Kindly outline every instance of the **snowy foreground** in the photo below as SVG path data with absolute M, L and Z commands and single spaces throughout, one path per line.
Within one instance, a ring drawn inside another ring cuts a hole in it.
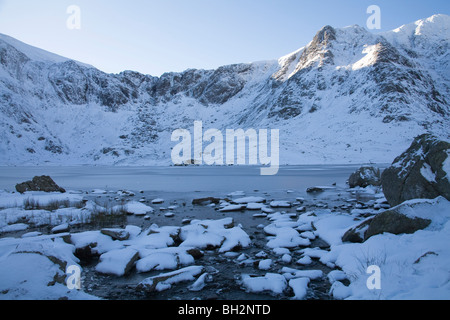
M 85 283 L 87 268 L 80 259 L 82 252 L 97 256 L 92 272 L 116 279 L 126 275 L 135 275 L 127 280 L 136 291 L 155 299 L 174 288 L 180 291 L 200 293 L 213 284 L 220 300 L 221 284 L 215 282 L 218 276 L 218 266 L 205 265 L 208 254 L 232 267 L 236 287 L 248 294 L 268 294 L 277 299 L 311 299 L 312 283 L 326 283 L 328 298 L 341 299 L 450 299 L 450 202 L 441 197 L 433 200 L 413 200 L 402 204 L 401 212 L 408 216 L 425 218 L 433 221 L 426 229 L 410 234 L 395 235 L 386 233 L 373 236 L 363 243 L 343 243 L 341 238 L 347 230 L 358 225 L 368 217 L 382 212 L 387 208 L 379 188 L 369 187 L 344 191 L 356 198 L 340 198 L 341 202 L 333 207 L 324 201 L 311 201 L 298 197 L 291 190 L 281 199 L 271 199 L 263 194 L 249 196 L 242 192 L 229 193 L 228 200 L 191 207 L 195 216 L 195 209 L 209 212 L 210 219 L 181 219 L 189 206 L 167 203 L 162 199 L 145 200 L 130 192 L 113 192 L 116 199 L 120 198 L 123 204 L 114 206 L 100 205 L 96 198 L 106 196 L 111 191 L 70 192 L 63 194 L 34 192 L 22 194 L 0 191 L 0 299 L 99 299 Z M 118 214 L 126 211 L 127 223 L 121 226 L 95 228 L 92 224 L 99 214 Z M 255 237 L 246 224 L 236 222 L 246 216 L 248 221 L 257 222 L 263 241 L 259 248 Z M 81 271 L 81 290 L 72 289 L 73 272 L 73 268 Z M 370 285 L 378 283 L 370 266 L 376 266 L 380 269 L 379 289 Z M 316 246 L 318 239 L 329 245 Z M 361 201 L 359 196 L 365 196 L 367 200 Z

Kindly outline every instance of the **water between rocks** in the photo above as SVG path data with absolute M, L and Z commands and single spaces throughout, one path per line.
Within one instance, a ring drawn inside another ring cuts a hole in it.
M 347 200 L 355 196 L 349 192 L 346 182 L 351 173 L 361 166 L 358 165 L 282 166 L 276 176 L 259 176 L 259 167 L 83 167 L 0 167 L 0 188 L 13 192 L 15 184 L 32 178 L 37 175 L 49 175 L 59 185 L 70 191 L 83 192 L 86 198 L 113 205 L 129 200 L 140 200 L 154 208 L 155 212 L 147 219 L 141 216 L 127 216 L 127 221 L 110 227 L 123 227 L 127 225 L 135 225 L 144 229 L 152 224 L 163 226 L 182 226 L 182 219 L 220 219 L 232 216 L 236 225 L 240 224 L 253 241 L 251 247 L 238 251 L 252 257 L 263 250 L 274 262 L 270 270 L 260 270 L 254 265 L 241 265 L 236 262 L 236 257 L 227 257 L 214 251 L 204 250 L 205 255 L 195 263 L 205 267 L 210 276 L 204 289 L 200 291 L 189 291 L 185 283 L 174 285 L 170 290 L 148 294 L 136 291 L 135 286 L 144 279 L 162 273 L 161 271 L 138 273 L 134 270 L 124 277 L 117 277 L 100 274 L 94 271 L 97 260 L 83 265 L 82 283 L 85 292 L 107 299 L 119 300 L 152 299 L 158 300 L 181 299 L 185 300 L 198 299 L 256 300 L 289 299 L 293 294 L 288 290 L 284 295 L 273 295 L 269 293 L 248 293 L 241 287 L 238 280 L 242 273 L 260 276 L 268 272 L 277 272 L 283 267 L 300 269 L 322 270 L 325 275 L 332 270 L 318 261 L 306 266 L 301 266 L 295 263 L 302 255 L 292 250 L 292 263 L 281 262 L 280 257 L 274 254 L 270 248 L 266 247 L 267 237 L 261 227 L 270 223 L 266 218 L 253 217 L 254 211 L 227 212 L 223 213 L 210 206 L 192 205 L 192 199 L 207 197 L 230 198 L 229 194 L 236 191 L 241 191 L 247 196 L 262 196 L 269 202 L 273 200 L 284 200 L 294 202 L 297 197 L 305 198 L 303 204 L 308 211 L 321 207 L 326 207 L 332 210 L 344 204 L 348 204 Z M 307 299 L 330 299 L 329 292 L 330 286 L 328 279 L 310 281 Z M 312 186 L 321 186 L 328 187 L 324 192 L 309 194 L 306 189 Z M 168 218 L 164 215 L 167 207 L 173 205 L 178 206 L 173 217 Z M 327 244 L 320 239 L 315 239 L 309 247 L 327 248 Z M 119 190 L 133 191 L 133 195 L 122 197 L 116 196 Z M 93 229 L 91 225 L 70 230 L 76 232 Z M 295 207 L 277 210 L 299 214 Z M 90 192 L 95 189 L 102 189 L 109 192 L 103 194 L 94 194 Z M 165 199 L 162 204 L 152 204 L 151 200 L 158 198 Z M 21 236 L 19 232 L 6 236 Z M 47 231 L 41 228 L 42 233 Z

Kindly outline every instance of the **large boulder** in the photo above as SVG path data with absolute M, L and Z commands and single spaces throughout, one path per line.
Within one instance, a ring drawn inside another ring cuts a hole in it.
M 407 200 L 421 198 L 433 199 L 441 195 L 450 201 L 450 143 L 439 139 L 429 134 L 425 134 L 415 138 L 410 147 L 398 157 L 394 161 L 390 167 L 384 170 L 381 177 L 381 181 L 384 193 L 387 200 L 391 206 L 395 206 Z
M 362 187 L 364 188 L 370 185 L 377 186 L 381 186 L 380 174 L 380 170 L 371 166 L 363 166 L 350 175 L 348 182 L 351 188 L 358 187 Z
M 428 227 L 434 222 L 435 226 L 442 225 L 450 218 L 450 202 L 443 197 L 438 197 L 435 199 L 418 199 L 406 201 L 399 205 L 376 215 L 363 221 L 358 225 L 349 229 L 342 237 L 342 241 L 347 242 L 363 242 L 375 235 L 384 233 L 399 234 L 410 234 Z
M 16 189 L 19 193 L 23 193 L 27 191 L 33 191 L 54 192 L 58 192 L 65 193 L 66 191 L 55 183 L 51 177 L 43 175 L 44 176 L 35 176 L 31 181 L 27 181 L 16 185 L 15 187 Z
M 424 229 L 430 225 L 431 221 L 430 219 L 425 219 L 418 217 L 410 217 L 398 211 L 396 210 L 389 210 L 381 213 L 374 217 L 371 221 L 367 230 L 364 234 L 365 240 L 375 235 L 385 233 L 385 232 L 395 234 L 411 234 L 416 232 L 416 231 Z

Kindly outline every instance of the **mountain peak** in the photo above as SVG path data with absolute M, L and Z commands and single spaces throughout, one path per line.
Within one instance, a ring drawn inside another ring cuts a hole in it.
M 318 31 L 314 38 L 305 48 L 300 57 L 299 62 L 294 73 L 302 69 L 310 67 L 316 63 L 321 66 L 333 63 L 333 55 L 330 49 L 332 46 L 332 42 L 336 40 L 336 31 L 332 26 L 326 25 Z
M 381 34 L 390 41 L 403 45 L 408 45 L 417 38 L 427 39 L 428 42 L 436 40 L 441 40 L 450 41 L 450 16 L 442 14 L 436 14 L 428 18 L 421 19 L 411 23 L 403 25 L 391 31 Z
M 336 40 L 336 32 L 334 28 L 328 25 L 326 25 L 319 30 L 313 40 L 312 45 L 318 45 L 320 44 L 326 46 L 330 41 L 335 40 Z
M 448 40 L 450 37 L 450 16 L 442 14 L 437 14 L 428 18 L 416 21 L 415 24 L 417 26 L 415 32 L 416 35 L 424 35 L 428 36 L 432 35 L 434 36 L 438 35 L 442 37 L 443 36 Z
M 435 14 L 428 18 L 424 19 L 421 19 L 423 20 L 434 23 L 441 23 L 450 24 L 450 16 L 445 14 Z M 417 20 L 420 21 L 422 21 L 421 20 Z

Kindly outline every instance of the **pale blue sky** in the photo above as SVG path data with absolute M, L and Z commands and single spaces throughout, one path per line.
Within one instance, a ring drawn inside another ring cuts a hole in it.
M 368 6 L 374 4 L 381 8 L 381 29 L 372 32 L 386 31 L 437 13 L 450 14 L 450 0 L 444 0 L 295 0 L 82 0 L 0 0 L 0 32 L 9 35 L 27 43 L 61 55 L 90 64 L 106 72 L 116 73 L 125 70 L 133 70 L 157 76 L 170 71 L 182 71 L 189 68 L 211 69 L 226 64 L 276 59 L 307 44 L 321 27 L 327 24 L 336 27 L 358 24 L 364 27 L 369 16 L 366 12 Z M 70 30 L 65 26 L 69 15 L 65 12 L 69 5 L 78 5 L 81 10 L 81 30 Z

